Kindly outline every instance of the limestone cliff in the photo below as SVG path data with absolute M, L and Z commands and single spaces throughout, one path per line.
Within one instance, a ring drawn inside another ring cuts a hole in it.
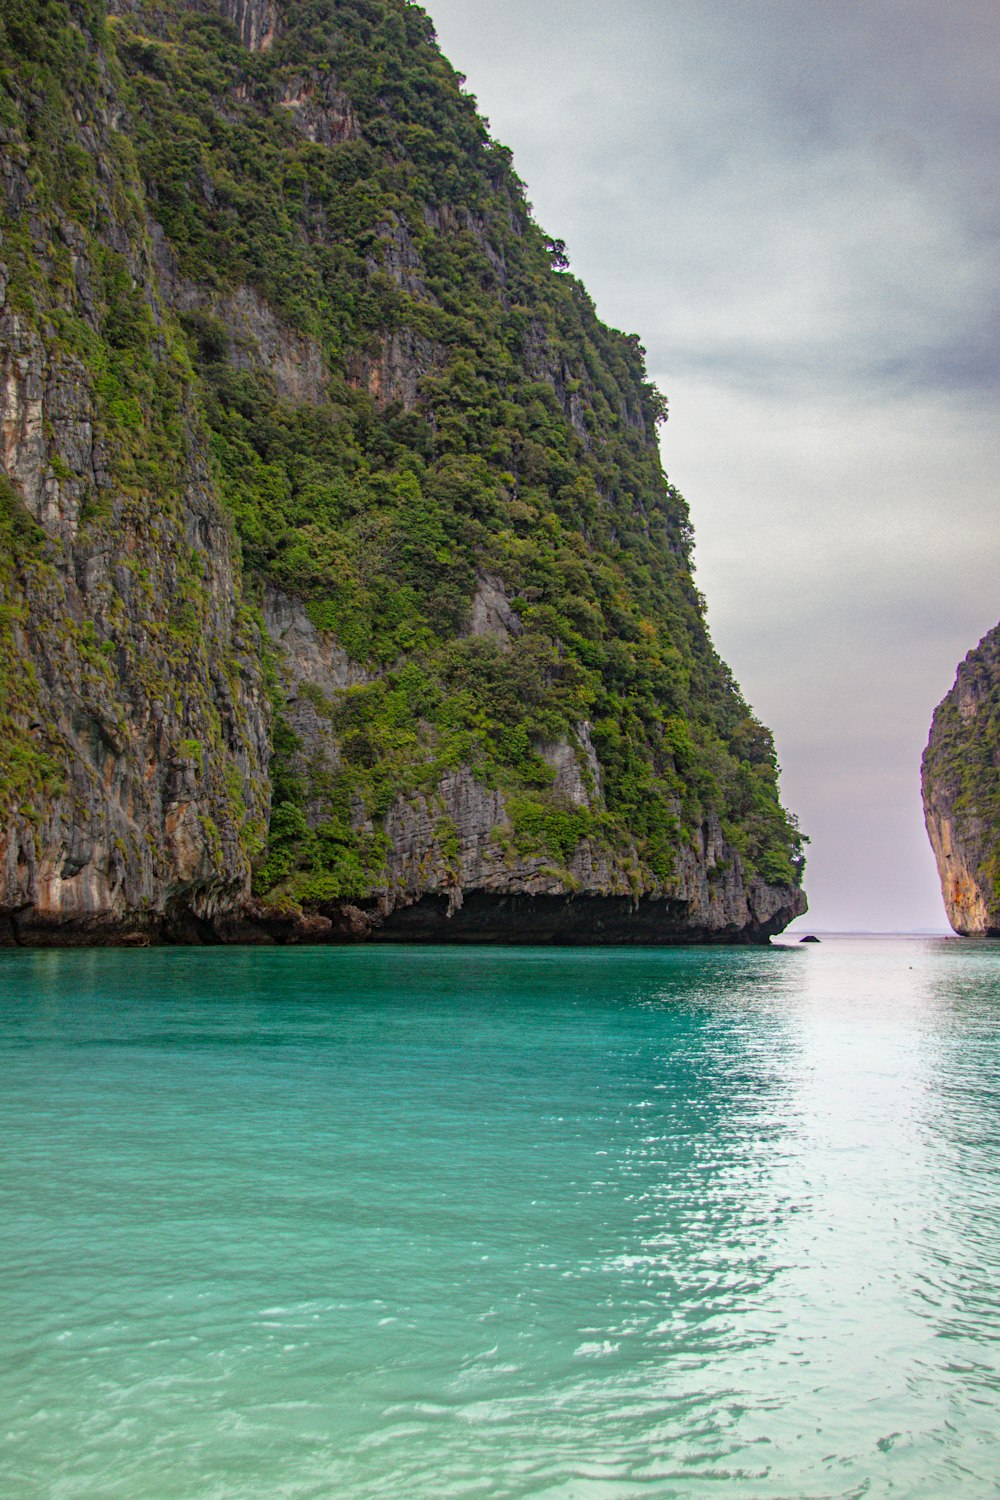
M 507 153 L 491 140 L 417 5 L 390 0 L 53 0 L 0 11 L 0 941 L 198 940 L 763 941 L 803 910 L 801 838 L 779 802 L 774 747 L 712 649 L 691 575 L 687 506 L 661 472 L 655 432 L 666 405 L 646 379 L 640 342 L 603 327 L 557 244 L 534 223 Z
M 936 710 L 922 767 L 923 802 L 927 829 L 937 862 L 947 914 L 953 929 L 961 935 L 1000 937 L 1000 624 L 982 639 L 960 666 L 954 686 Z
M 219 507 L 186 359 L 174 346 L 156 291 L 140 184 L 120 139 L 121 106 L 110 62 L 94 40 L 76 30 L 79 55 L 58 99 L 75 151 L 77 209 L 60 201 L 39 166 L 37 113 L 50 102 L 29 91 L 36 78 L 11 79 L 2 142 L 0 245 L 0 653 L 0 799 L 0 938 L 79 940 L 198 934 L 249 892 L 252 850 L 264 845 L 268 811 L 269 728 L 257 626 L 243 605 L 231 526 Z

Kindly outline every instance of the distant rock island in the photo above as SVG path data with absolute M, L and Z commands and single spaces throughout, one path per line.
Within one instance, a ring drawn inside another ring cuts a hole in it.
M 1000 937 L 1000 624 L 987 634 L 959 667 L 955 684 L 935 712 L 922 767 L 922 786 L 926 825 L 936 857 L 948 919 L 957 934 Z
M 780 802 L 774 746 L 711 645 L 692 569 L 688 506 L 661 471 L 657 434 L 667 403 L 648 379 L 640 339 L 604 327 L 559 242 L 535 224 L 508 151 L 492 139 L 419 6 L 401 0 L 53 0 L 0 10 L 0 942 L 31 943 L 185 941 L 762 942 L 804 911 L 802 838 Z

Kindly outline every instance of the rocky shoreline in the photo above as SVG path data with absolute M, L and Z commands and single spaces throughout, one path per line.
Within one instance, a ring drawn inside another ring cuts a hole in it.
M 764 945 L 804 911 L 804 901 L 773 905 L 762 899 L 760 913 L 744 924 L 698 925 L 692 922 L 686 903 L 665 897 L 633 900 L 620 896 L 507 896 L 474 893 L 455 911 L 445 896 L 427 896 L 386 913 L 376 904 L 363 908 L 347 902 L 317 913 L 295 913 L 253 902 L 216 920 L 198 917 L 191 912 L 115 919 L 104 913 L 70 919 L 42 918 L 30 908 L 0 917 L 0 947 L 158 946 L 414 944 L 592 946 Z

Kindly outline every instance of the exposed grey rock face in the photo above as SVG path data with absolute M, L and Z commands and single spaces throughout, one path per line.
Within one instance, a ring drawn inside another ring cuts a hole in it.
M 343 689 L 377 680 L 374 674 L 351 660 L 329 632 L 319 632 L 310 620 L 303 603 L 269 584 L 264 591 L 263 616 L 270 638 L 279 649 L 289 688 L 293 693 L 305 683 L 311 684 L 330 699 Z
M 273 382 L 278 395 L 295 404 L 317 403 L 323 400 L 326 374 L 322 352 L 316 343 L 281 324 L 263 299 L 250 287 L 241 287 L 226 295 L 206 296 L 203 290 L 187 284 L 174 303 L 178 308 L 205 308 L 222 323 L 230 339 L 229 358 L 234 368 L 266 372 Z
M 267 51 L 275 39 L 278 22 L 277 8 L 273 0 L 223 0 L 222 8 L 227 17 L 235 25 L 243 43 L 251 51 Z
M 352 384 L 369 392 L 382 407 L 398 401 L 407 412 L 416 410 L 419 402 L 421 380 L 434 370 L 436 362 L 435 348 L 429 339 L 407 327 L 380 338 L 378 351 L 374 354 L 361 354 L 352 359 L 348 373 Z
M 264 591 L 263 612 L 265 626 L 278 655 L 283 681 L 286 717 L 300 744 L 295 763 L 300 775 L 311 769 L 335 772 L 340 764 L 340 751 L 330 723 L 332 706 L 344 689 L 375 680 L 374 675 L 350 659 L 329 633 L 320 633 L 310 620 L 302 602 L 269 585 Z M 324 819 L 324 802 L 314 798 L 306 808 L 307 821 L 314 828 Z
M 299 76 L 290 80 L 286 86 L 280 101 L 306 139 L 314 143 L 329 146 L 359 138 L 360 131 L 348 97 L 339 89 L 331 75 L 324 78 Z
M 961 935 L 1000 937 L 1000 624 L 989 632 L 959 667 L 956 682 L 936 710 L 922 767 L 922 787 L 926 826 L 937 863 L 947 915 L 954 930 Z
M 84 493 L 99 481 L 100 457 L 94 452 L 94 430 L 85 371 L 72 356 L 60 350 L 45 350 L 37 331 L 27 317 L 5 306 L 6 277 L 0 280 L 0 465 L 15 484 L 30 514 L 50 532 L 69 542 L 75 536 Z
M 590 735 L 590 725 L 582 721 L 576 727 L 576 745 L 566 740 L 544 745 L 539 749 L 542 757 L 555 773 L 554 790 L 574 806 L 592 808 L 601 803 L 601 769 Z
M 468 633 L 473 636 L 493 636 L 502 642 L 523 634 L 522 623 L 512 606 L 503 582 L 493 575 L 479 574 L 468 626 Z
M 225 292 L 190 281 L 179 274 L 174 257 L 158 223 L 150 223 L 150 237 L 159 293 L 165 303 L 182 314 L 200 314 L 219 324 L 227 341 L 226 357 L 235 369 L 266 373 L 279 396 L 296 405 L 320 403 L 324 398 L 327 381 L 326 365 L 319 344 L 281 322 L 263 298 L 252 287 L 242 286 Z
M 422 262 L 408 227 L 400 218 L 394 216 L 380 223 L 378 230 L 381 246 L 381 261 L 373 259 L 370 264 L 370 270 L 381 269 L 403 290 L 421 300 L 429 300 L 429 295 L 423 276 Z

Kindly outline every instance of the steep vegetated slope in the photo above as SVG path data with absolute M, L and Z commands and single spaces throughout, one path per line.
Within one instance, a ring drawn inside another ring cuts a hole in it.
M 589 940 L 763 939 L 803 909 L 801 837 L 779 803 L 774 748 L 712 648 L 691 576 L 688 510 L 661 472 L 655 432 L 666 405 L 647 379 L 639 340 L 604 328 L 556 242 L 534 224 L 507 152 L 492 141 L 418 6 L 393 0 L 113 0 L 4 0 L 0 58 L 3 189 L 0 254 L 4 688 L 0 775 L 5 833 L 1 904 L 13 936 L 410 937 Z
M 956 682 L 936 710 L 922 768 L 923 792 L 926 824 L 937 861 L 947 913 L 953 929 L 963 935 L 1000 936 L 1000 624 L 973 649 L 959 667 Z

